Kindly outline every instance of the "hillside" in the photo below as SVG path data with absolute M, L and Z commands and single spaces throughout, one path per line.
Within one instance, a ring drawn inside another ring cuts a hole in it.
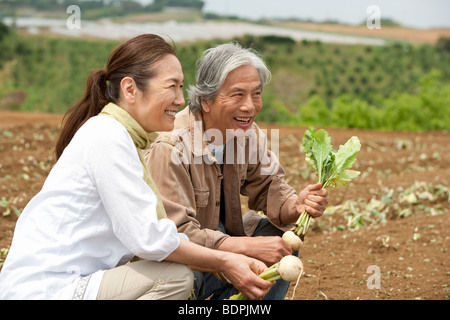
M 383 25 L 380 29 L 369 29 L 364 25 L 356 26 L 337 24 L 324 24 L 289 21 L 281 21 L 279 22 L 274 22 L 275 25 L 289 28 L 300 29 L 324 32 L 329 32 L 362 36 L 367 37 L 375 37 L 393 40 L 406 41 L 413 43 L 421 43 L 436 44 L 441 37 L 450 37 L 450 29 L 441 28 L 441 29 L 436 28 L 428 29 L 417 29 L 398 26 L 387 26 Z
M 296 41 L 286 36 L 265 35 L 259 36 L 245 35 L 235 38 L 185 43 L 176 43 L 177 53 L 183 67 L 186 89 L 194 82 L 196 61 L 206 49 L 228 41 L 237 41 L 245 47 L 252 47 L 260 53 L 272 72 L 272 80 L 264 90 L 263 94 L 265 107 L 259 116 L 261 121 L 292 125 L 317 125 L 338 127 L 413 131 L 450 129 L 450 52 L 445 41 L 440 46 L 421 43 L 390 42 L 382 46 L 358 44 L 349 45 L 307 40 Z M 2 26 L 0 30 L 0 76 L 3 80 L 0 84 L 0 110 L 5 109 L 62 113 L 81 96 L 85 86 L 85 80 L 92 69 L 102 67 L 118 41 L 22 34 Z
M 450 162 L 447 156 L 450 152 L 450 138 L 447 132 L 402 133 L 351 129 L 339 129 L 327 128 L 332 138 L 332 145 L 343 144 L 351 135 L 357 135 L 361 140 L 362 148 L 357 161 L 357 168 L 363 174 L 349 186 L 330 191 L 330 206 L 325 215 L 315 221 L 307 235 L 305 243 L 300 252 L 300 257 L 305 265 L 305 273 L 295 294 L 295 299 L 321 300 L 326 299 L 352 300 L 405 299 L 445 300 L 450 296 L 449 272 L 450 268 L 448 251 L 450 238 L 449 200 Z M 1 263 L 10 245 L 17 216 L 32 196 L 39 191 L 53 163 L 52 152 L 61 119 L 59 114 L 20 113 L 0 110 L 0 237 Z M 299 148 L 305 127 L 291 127 L 268 124 L 260 124 L 269 131 L 279 129 L 280 142 L 279 157 L 286 171 L 288 182 L 298 189 L 314 181 L 314 175 L 307 167 Z M 368 289 L 372 273 L 367 271 L 369 266 L 378 266 L 380 271 L 380 288 Z

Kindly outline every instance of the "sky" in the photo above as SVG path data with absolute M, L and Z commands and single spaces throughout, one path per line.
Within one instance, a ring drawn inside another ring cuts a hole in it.
M 347 24 L 360 24 L 367 20 L 370 14 L 366 9 L 371 5 L 379 6 L 381 18 L 389 18 L 407 27 L 422 28 L 432 28 L 443 27 L 450 28 L 450 0 L 204 0 L 205 4 L 203 11 L 226 15 L 235 15 L 241 17 L 250 19 L 273 18 L 290 18 L 311 19 L 315 21 L 335 20 Z

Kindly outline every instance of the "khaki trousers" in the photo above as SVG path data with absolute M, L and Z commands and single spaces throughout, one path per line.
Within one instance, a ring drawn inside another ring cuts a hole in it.
M 183 264 L 163 261 L 161 262 L 145 260 L 129 263 L 116 268 L 105 271 L 102 279 L 97 297 L 98 300 L 179 300 L 188 299 L 192 291 L 193 285 L 193 274 L 189 267 Z

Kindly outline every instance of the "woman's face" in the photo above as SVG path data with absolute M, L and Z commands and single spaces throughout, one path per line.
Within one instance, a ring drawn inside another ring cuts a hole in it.
M 155 63 L 154 67 L 156 71 L 156 76 L 149 80 L 145 92 L 137 90 L 134 105 L 128 111 L 146 132 L 169 131 L 173 130 L 174 126 L 175 115 L 179 108 L 183 106 L 185 102 L 183 92 L 183 85 L 184 77 L 181 65 L 177 57 L 170 54 L 159 61 Z

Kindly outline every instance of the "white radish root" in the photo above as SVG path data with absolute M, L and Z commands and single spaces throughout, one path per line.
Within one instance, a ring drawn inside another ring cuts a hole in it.
M 282 258 L 279 264 L 278 271 L 282 279 L 289 282 L 293 282 L 298 280 L 298 279 L 301 275 L 303 271 L 303 264 L 301 260 L 297 257 L 292 255 L 289 255 Z
M 303 273 L 303 264 L 301 260 L 297 257 L 292 255 L 289 255 L 282 258 L 279 264 L 278 271 L 282 279 L 289 282 L 293 282 L 296 281 L 296 283 L 292 293 L 291 300 L 294 298 L 297 287 L 300 279 Z
M 286 241 L 291 247 L 292 251 L 298 251 L 301 246 L 303 243 L 303 242 L 293 231 L 289 230 L 290 231 L 286 231 L 282 236 L 282 239 Z

